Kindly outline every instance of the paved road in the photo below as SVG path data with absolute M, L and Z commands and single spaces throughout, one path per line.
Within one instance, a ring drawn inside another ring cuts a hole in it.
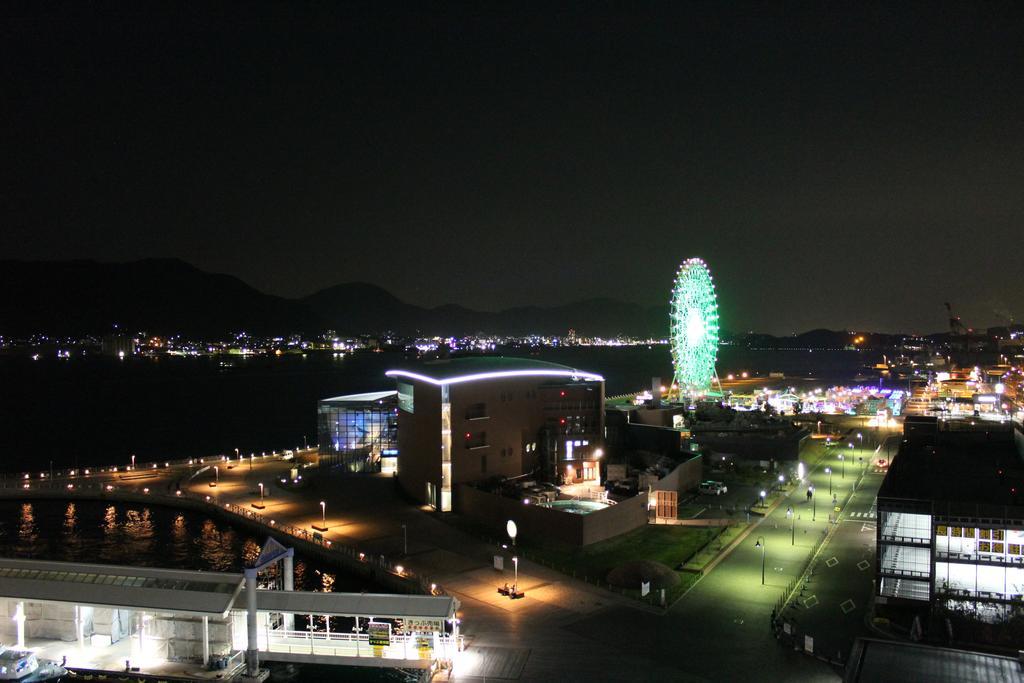
M 860 488 L 840 515 L 837 529 L 819 554 L 815 570 L 798 597 L 783 614 L 784 621 L 789 623 L 795 640 L 803 648 L 805 635 L 812 636 L 814 652 L 844 662 L 857 636 L 870 635 L 865 623 L 866 612 L 873 590 L 875 559 L 875 498 L 884 475 L 872 472 L 866 475 Z

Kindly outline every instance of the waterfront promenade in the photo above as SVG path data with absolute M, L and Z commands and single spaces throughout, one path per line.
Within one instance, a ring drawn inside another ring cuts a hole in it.
M 276 528 L 291 527 L 335 551 L 347 548 L 382 566 L 413 574 L 460 599 L 461 630 L 467 646 L 456 669 L 455 680 L 511 679 L 516 680 L 673 680 L 696 681 L 733 680 L 740 670 L 757 671 L 761 680 L 839 680 L 834 668 L 778 645 L 768 627 L 769 615 L 779 591 L 759 588 L 760 554 L 753 556 L 743 544 L 666 613 L 526 561 L 520 561 L 519 583 L 527 595 L 515 602 L 498 594 L 495 587 L 511 579 L 511 566 L 503 576 L 491 566 L 495 548 L 451 526 L 431 512 L 407 502 L 398 493 L 390 476 L 347 477 L 315 476 L 315 470 L 299 470 L 307 484 L 302 488 L 281 487 L 279 479 L 289 477 L 297 462 L 269 457 L 217 462 L 217 467 L 192 477 L 196 467 L 141 465 L 130 472 L 90 472 L 87 485 L 67 490 L 68 478 L 6 490 L 10 493 L 100 495 L 137 501 L 150 497 L 158 504 L 206 500 L 233 515 L 248 510 Z M 264 483 L 263 510 L 252 507 L 260 502 L 259 483 Z M 761 525 L 777 525 L 777 519 L 769 515 Z M 785 571 L 772 579 L 789 581 Z M 313 526 L 326 526 L 327 531 L 314 531 Z

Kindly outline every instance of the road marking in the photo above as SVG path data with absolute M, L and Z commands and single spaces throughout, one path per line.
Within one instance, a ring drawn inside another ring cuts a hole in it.
M 838 559 L 834 556 L 826 560 L 826 565 L 830 568 L 834 567 L 839 563 Z
M 856 608 L 854 603 L 851 598 L 841 603 L 840 607 L 844 614 L 847 614 L 852 611 Z
M 818 604 L 818 599 L 815 594 L 809 597 L 804 599 L 803 602 L 804 607 L 808 609 Z
M 861 560 L 857 565 L 858 569 L 862 571 L 866 570 L 870 567 L 870 563 L 865 560 Z
M 876 525 L 872 524 L 862 524 L 861 532 L 869 532 L 874 533 L 876 530 Z

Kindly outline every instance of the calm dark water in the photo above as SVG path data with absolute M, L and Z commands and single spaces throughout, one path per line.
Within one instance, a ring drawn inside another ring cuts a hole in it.
M 95 465 L 129 461 L 133 453 L 142 461 L 206 456 L 219 453 L 250 452 L 286 448 L 316 441 L 316 404 L 319 399 L 340 394 L 375 390 L 393 386 L 383 372 L 406 359 L 397 353 L 363 353 L 337 358 L 330 354 L 311 353 L 305 356 L 238 358 L 178 358 L 113 360 L 97 358 L 55 359 L 0 358 L 0 469 L 45 468 L 52 459 L 56 466 Z M 649 387 L 652 377 L 670 378 L 672 371 L 668 346 L 642 347 L 542 349 L 532 356 L 604 374 L 607 394 L 614 395 Z M 718 367 L 722 377 L 730 372 L 783 372 L 794 377 L 815 376 L 828 381 L 847 381 L 867 359 L 857 352 L 755 351 L 722 347 Z M 528 350 L 508 350 L 506 355 L 529 355 Z
M 150 566 L 226 572 L 241 572 L 245 562 L 256 558 L 265 539 L 237 530 L 226 523 L 199 513 L 179 511 L 169 508 L 122 503 L 41 501 L 24 502 L 4 501 L 0 503 L 0 556 L 139 566 Z M 361 579 L 346 576 L 329 567 L 297 558 L 295 564 L 295 589 L 311 591 L 357 591 L 371 588 Z

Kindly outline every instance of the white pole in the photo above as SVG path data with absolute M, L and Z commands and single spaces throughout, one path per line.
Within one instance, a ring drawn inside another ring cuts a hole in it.
M 19 600 L 16 607 L 16 613 L 14 618 L 17 626 L 17 646 L 20 650 L 25 648 L 25 623 L 24 602 Z
M 209 629 L 209 616 L 203 616 L 203 660 L 204 666 L 208 666 L 210 661 L 210 652 Z
M 247 650 L 246 655 L 248 676 L 254 677 L 258 674 L 259 666 L 258 652 L 257 597 L 257 576 L 258 570 L 254 568 L 245 568 L 245 575 L 247 624 Z
M 290 547 L 283 559 L 284 583 L 284 591 L 294 591 L 294 551 Z M 284 613 L 284 626 L 286 631 L 293 631 L 295 627 L 294 620 L 294 614 L 290 613 Z

